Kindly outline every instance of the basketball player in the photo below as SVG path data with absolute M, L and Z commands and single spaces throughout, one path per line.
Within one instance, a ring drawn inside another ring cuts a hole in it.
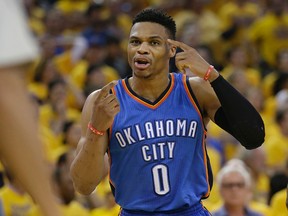
M 59 215 L 55 200 L 51 190 L 48 172 L 48 166 L 44 164 L 40 142 L 37 135 L 36 122 L 26 87 L 24 73 L 27 65 L 37 54 L 37 47 L 28 31 L 26 24 L 21 1 L 17 0 L 1 0 L 0 3 L 0 89 L 0 158 L 5 164 L 12 171 L 14 176 L 20 180 L 23 185 L 43 211 L 44 216 L 55 216 Z
M 248 149 L 256 148 L 264 142 L 264 125 L 260 116 L 250 103 L 225 81 L 213 67 L 208 63 L 192 48 L 181 42 L 175 41 L 176 26 L 172 18 L 163 12 L 153 9 L 145 9 L 134 18 L 128 43 L 128 60 L 133 72 L 132 76 L 122 80 L 111 82 L 100 90 L 93 92 L 87 99 L 82 114 L 82 136 L 78 145 L 78 152 L 71 167 L 71 172 L 75 187 L 81 194 L 90 194 L 101 180 L 106 172 L 105 153 L 108 152 L 110 165 L 109 174 L 111 186 L 116 202 L 122 207 L 120 216 L 141 215 L 209 215 L 208 211 L 202 206 L 201 199 L 208 197 L 212 186 L 211 171 L 205 145 L 206 126 L 210 119 L 233 135 Z M 169 73 L 169 60 L 175 55 L 177 46 L 184 51 L 178 53 L 175 60 L 177 68 L 184 73 Z M 194 73 L 193 77 L 185 76 L 185 71 Z

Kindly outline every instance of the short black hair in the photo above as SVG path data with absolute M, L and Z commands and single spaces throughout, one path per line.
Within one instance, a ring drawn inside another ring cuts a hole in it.
M 151 8 L 147 8 L 139 12 L 134 18 L 132 22 L 133 25 L 140 22 L 150 22 L 159 24 L 166 28 L 167 31 L 168 29 L 169 36 L 173 39 L 177 38 L 176 37 L 176 24 L 173 18 L 167 14 L 167 13 L 160 9 Z

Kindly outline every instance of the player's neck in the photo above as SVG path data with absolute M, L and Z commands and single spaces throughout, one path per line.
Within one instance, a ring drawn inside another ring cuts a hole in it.
M 131 77 L 129 80 L 129 84 L 132 90 L 138 95 L 152 102 L 153 102 L 158 99 L 168 86 L 170 82 L 170 78 L 168 77 L 163 77 L 163 76 L 156 79 L 143 79 L 135 77 Z

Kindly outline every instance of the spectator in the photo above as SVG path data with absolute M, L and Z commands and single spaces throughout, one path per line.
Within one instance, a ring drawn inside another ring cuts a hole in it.
M 78 62 L 82 57 L 89 45 L 89 40 L 94 37 L 101 38 L 105 38 L 108 34 L 108 26 L 110 14 L 109 8 L 102 2 L 103 3 L 96 3 L 92 1 L 89 5 L 86 11 L 87 26 L 80 34 L 75 40 L 72 48 L 71 61 L 74 64 Z
M 267 202 L 270 206 L 271 204 L 271 202 L 275 194 L 282 190 L 287 188 L 288 180 L 288 161 L 287 159 L 285 167 L 281 170 L 277 170 L 276 172 L 271 175 L 269 184 L 270 182 L 269 188 L 270 188 L 268 197 Z
M 279 51 L 276 56 L 276 65 L 273 70 L 273 71 L 266 75 L 263 79 L 263 81 L 261 85 L 263 90 L 263 93 L 266 99 L 267 99 L 272 96 L 273 97 L 280 90 L 278 86 L 277 88 L 275 85 L 275 81 L 282 75 L 280 74 L 288 74 L 288 49 L 284 49 L 280 51 Z
M 285 188 L 275 193 L 271 200 L 271 208 L 270 215 L 268 216 L 287 216 L 288 212 L 287 199 L 287 188 Z M 285 204 L 286 202 L 286 206 Z
M 248 33 L 252 43 L 256 48 L 258 54 L 259 52 L 260 60 L 260 66 L 263 76 L 272 68 L 277 66 L 276 60 L 276 56 L 279 51 L 284 48 L 288 48 L 288 12 L 284 9 L 287 8 L 287 0 L 267 0 L 267 10 L 263 16 L 259 17 L 251 26 Z
M 222 69 L 221 74 L 226 78 L 230 76 L 235 72 L 242 73 L 250 86 L 254 86 L 255 87 L 259 86 L 261 79 L 261 75 L 259 71 L 249 65 L 249 53 L 247 49 L 246 50 L 244 46 L 232 46 L 226 53 L 226 61 L 227 61 L 224 68 Z
M 34 205 L 34 203 L 31 197 L 22 186 L 20 182 L 13 175 L 6 167 L 5 170 L 5 175 L 7 179 L 6 185 L 2 188 L 0 193 L 0 197 L 5 215 L 10 216 L 19 215 L 26 215 Z
M 67 85 L 63 79 L 56 79 L 49 83 L 48 90 L 48 97 L 46 103 L 40 106 L 40 123 L 45 126 L 51 129 L 54 134 L 61 142 L 63 133 L 62 133 L 64 125 L 67 120 L 73 120 L 78 121 L 80 117 L 80 111 L 77 109 L 69 107 L 67 103 Z
M 249 206 L 251 199 L 252 191 L 251 193 L 252 180 L 249 172 L 246 168 L 242 161 L 235 159 L 228 161 L 226 165 L 220 170 L 217 176 L 217 183 L 219 187 L 220 193 L 223 200 L 223 203 L 220 208 L 212 213 L 213 216 L 239 215 L 248 216 L 260 216 L 263 215 L 251 209 Z
M 267 201 L 269 189 L 269 178 L 266 167 L 266 153 L 264 147 L 259 147 L 259 148 L 248 151 L 242 148 L 240 150 L 238 156 L 245 164 L 248 168 L 249 168 L 252 182 L 251 181 L 252 188 L 251 186 L 252 194 L 252 200 L 255 201 L 260 202 L 264 204 L 267 204 L 266 200 Z
M 267 137 L 264 147 L 267 154 L 267 168 L 270 170 L 268 171 L 273 173 L 277 171 L 278 170 L 282 170 L 286 166 L 286 162 L 288 157 L 288 145 L 287 147 L 288 139 L 288 108 L 287 103 L 284 107 L 279 107 L 276 113 L 275 119 L 277 130 L 275 129 L 273 134 L 272 135 Z
M 92 37 L 88 40 L 89 45 L 83 57 L 75 66 L 71 72 L 71 79 L 72 81 L 78 88 L 83 89 L 85 88 L 85 81 L 91 72 L 93 72 L 93 68 L 98 68 L 101 64 L 101 71 L 102 69 L 104 76 L 105 74 L 105 82 L 108 82 L 119 78 L 119 76 L 118 72 L 114 68 L 110 66 L 105 63 L 105 59 L 107 58 L 107 44 L 106 37 L 100 36 L 96 36 L 96 35 Z

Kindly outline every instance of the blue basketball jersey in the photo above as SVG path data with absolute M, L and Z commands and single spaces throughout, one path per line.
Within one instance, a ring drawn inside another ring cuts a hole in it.
M 156 102 L 152 103 L 138 96 L 130 87 L 127 79 L 120 80 L 116 86 L 112 90 L 119 101 L 120 105 L 120 111 L 116 116 L 110 131 L 109 146 L 108 151 L 110 158 L 110 181 L 116 201 L 123 209 L 140 211 L 155 212 L 161 212 L 172 211 L 178 209 L 186 209 L 200 202 L 201 199 L 208 197 L 210 190 L 209 179 L 210 167 L 205 145 L 205 135 L 206 131 L 203 122 L 201 113 L 199 109 L 191 88 L 187 83 L 189 78 L 182 74 L 170 73 L 170 84 Z

